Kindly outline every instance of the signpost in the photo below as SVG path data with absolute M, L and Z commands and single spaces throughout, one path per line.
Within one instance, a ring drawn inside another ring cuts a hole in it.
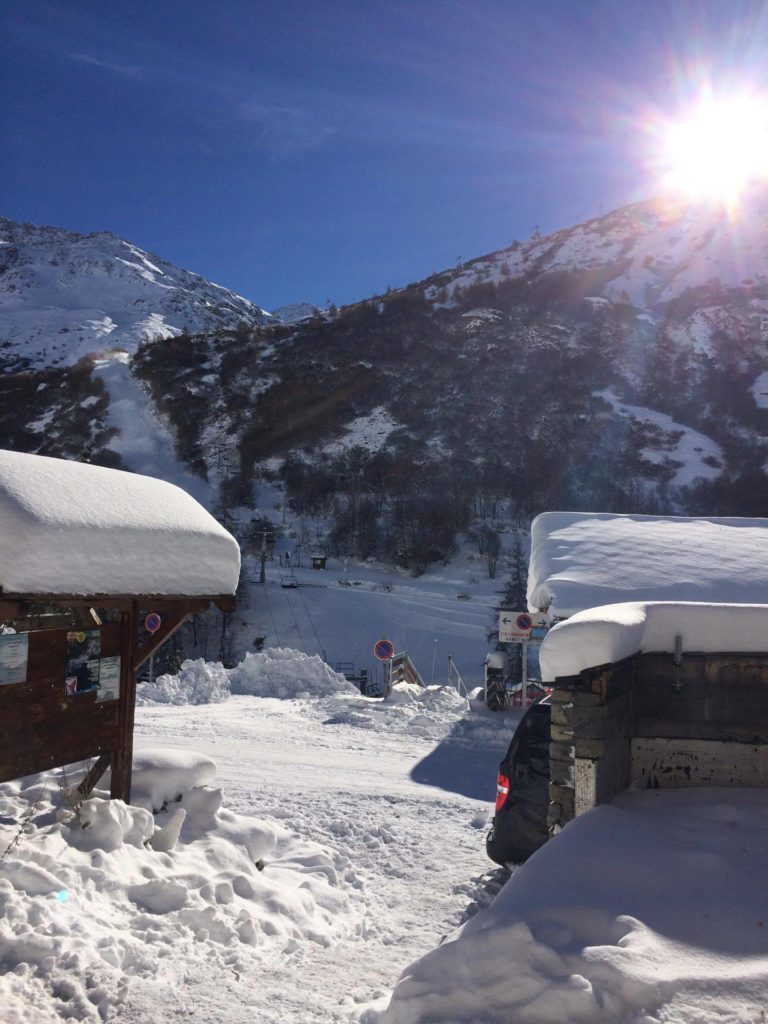
M 394 644 L 389 640 L 385 639 L 381 639 L 374 644 L 373 653 L 378 660 L 387 661 L 391 659 L 395 652 Z
M 542 643 L 549 627 L 549 621 L 546 614 L 538 613 L 519 612 L 502 609 L 499 613 L 499 643 L 518 643 L 523 645 L 522 658 L 522 678 L 521 699 L 523 708 L 527 706 L 527 647 L 529 643 Z
M 499 610 L 499 642 L 506 643 L 541 642 L 548 627 L 548 617 L 542 613 L 531 614 L 527 612 L 518 612 L 507 610 Z
M 385 680 L 385 684 L 383 688 L 385 697 L 388 696 L 391 685 L 391 660 L 395 652 L 394 644 L 390 640 L 384 639 L 380 639 L 374 644 L 373 651 L 376 658 L 385 663 L 384 672 Z
M 161 617 L 155 612 L 151 612 L 146 616 L 144 624 L 145 628 L 150 634 L 154 634 L 160 627 L 162 623 Z M 154 681 L 154 653 L 149 658 L 149 682 L 151 685 Z

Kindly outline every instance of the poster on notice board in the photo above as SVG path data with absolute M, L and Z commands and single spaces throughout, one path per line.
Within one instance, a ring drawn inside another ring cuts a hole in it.
M 101 635 L 100 630 L 68 631 L 66 639 L 65 690 L 67 697 L 98 690 L 100 674 Z
M 96 702 L 119 700 L 120 688 L 120 672 L 121 660 L 120 656 L 101 658 L 99 683 L 96 695 Z
M 28 660 L 28 634 L 7 633 L 0 635 L 0 685 L 17 683 L 26 681 Z

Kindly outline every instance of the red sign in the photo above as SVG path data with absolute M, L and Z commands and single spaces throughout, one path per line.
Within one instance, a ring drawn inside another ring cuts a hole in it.
M 377 659 L 384 661 L 389 660 L 392 658 L 395 652 L 394 644 L 390 640 L 382 639 L 375 643 L 373 650 L 373 652 Z
M 144 625 L 146 630 L 150 633 L 155 633 L 160 628 L 162 621 L 159 614 L 153 612 L 147 615 Z

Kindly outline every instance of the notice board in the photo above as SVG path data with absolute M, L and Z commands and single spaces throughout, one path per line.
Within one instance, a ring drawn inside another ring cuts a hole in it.
M 117 751 L 125 731 L 127 700 L 133 701 L 126 655 L 125 624 L 115 623 L 81 630 L 76 628 L 44 630 L 0 636 L 0 719 L 4 736 L 0 747 L 0 783 L 27 775 Z

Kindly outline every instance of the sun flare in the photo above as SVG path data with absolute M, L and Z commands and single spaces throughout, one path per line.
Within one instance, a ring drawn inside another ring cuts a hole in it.
M 753 180 L 768 179 L 768 98 L 749 95 L 719 97 L 709 94 L 702 97 L 686 116 L 678 120 L 665 122 L 661 132 L 661 148 L 659 158 L 663 186 L 690 199 L 717 201 L 730 208 L 738 204 L 741 193 Z

